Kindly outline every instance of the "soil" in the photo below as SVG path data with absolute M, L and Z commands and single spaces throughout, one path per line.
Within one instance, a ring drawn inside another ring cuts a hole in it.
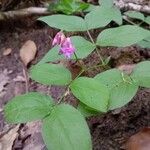
M 46 26 L 39 22 L 37 22 L 31 25 L 26 25 L 16 22 L 12 24 L 5 24 L 1 25 L 0 30 L 1 35 L 0 38 L 0 76 L 2 79 L 2 74 L 6 81 L 3 86 L 4 88 L 2 92 L 0 89 L 0 128 L 1 136 L 7 134 L 11 128 L 15 126 L 6 123 L 3 116 L 3 108 L 6 103 L 12 98 L 17 95 L 25 93 L 25 80 L 23 72 L 23 66 L 19 56 L 19 50 L 24 43 L 28 40 L 32 40 L 36 43 L 38 51 L 36 58 L 32 62 L 27 68 L 34 64 L 51 48 L 51 40 L 54 36 L 57 31 Z M 92 135 L 93 147 L 94 150 L 118 150 L 125 149 L 125 143 L 129 138 L 131 136 L 139 131 L 144 128 L 150 126 L 150 89 L 141 88 L 131 102 L 125 106 L 121 108 L 114 111 L 109 112 L 102 116 L 92 117 L 87 119 L 90 129 Z M 100 53 L 106 58 L 111 55 L 110 63 L 108 68 L 118 67 L 122 65 L 131 65 L 150 58 L 150 51 L 136 47 L 135 45 L 131 47 L 123 48 L 105 48 L 101 49 Z M 41 123 L 38 121 L 33 123 L 21 124 L 18 131 L 18 135 L 15 140 L 12 147 L 13 150 L 45 150 L 46 148 L 43 142 L 41 135 Z M 50 87 L 41 85 L 31 81 L 29 83 L 29 91 L 39 91 L 46 94 L 50 95 L 57 100 L 61 95 L 65 89 L 64 87 L 54 86 Z M 99 62 L 98 57 L 94 51 L 92 54 L 82 61 L 88 66 L 98 64 Z M 91 71 L 85 74 L 91 77 L 104 70 L 104 68 L 99 68 L 101 69 Z M 74 104 L 75 98 L 71 95 L 66 98 L 69 103 Z M 8 48 L 12 48 L 12 52 L 6 56 L 3 55 L 3 51 Z M 77 70 L 74 72 L 78 72 L 78 66 L 75 66 L 70 62 L 72 68 Z

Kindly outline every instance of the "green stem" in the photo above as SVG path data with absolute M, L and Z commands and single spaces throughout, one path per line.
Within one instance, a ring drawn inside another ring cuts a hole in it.
M 79 61 L 79 59 L 74 51 L 74 55 L 76 60 L 79 64 L 82 69 L 82 70 L 86 70 L 86 67 L 80 63 L 82 62 Z
M 91 35 L 89 31 L 87 29 L 87 33 L 92 43 L 95 44 L 94 40 Z
M 97 65 L 87 68 L 88 69 L 84 71 L 86 71 L 96 68 L 105 66 L 103 65 L 105 64 L 99 64 L 101 65 Z
M 68 84 L 66 91 L 65 92 L 59 100 L 58 99 L 57 105 L 61 103 L 65 97 L 66 96 L 69 94 L 69 86 Z
M 76 60 L 79 64 L 82 69 L 76 77 L 67 85 L 66 90 L 64 94 L 62 96 L 58 101 L 57 104 L 59 104 L 63 101 L 64 97 L 68 95 L 69 94 L 69 90 L 70 86 L 74 80 L 75 80 L 79 77 L 80 77 L 82 73 L 91 69 L 99 67 L 106 65 L 105 64 L 102 58 L 97 49 L 96 47 L 96 50 L 99 56 L 102 63 L 101 65 L 98 65 L 87 68 L 84 67 L 79 60 L 75 52 L 74 53 L 75 58 Z M 89 31 L 87 29 L 87 32 L 89 36 L 89 37 L 94 45 L 96 45 Z
M 102 57 L 97 48 L 97 46 L 95 42 L 94 41 L 94 40 L 91 35 L 89 31 L 87 29 L 87 33 L 91 41 L 96 47 L 96 51 L 99 57 L 101 62 L 102 62 L 102 65 L 105 65 L 105 63 Z
M 69 90 L 70 86 L 74 80 L 76 80 L 79 76 L 80 78 L 80 76 L 85 70 L 82 69 L 78 75 L 76 76 L 78 77 L 76 77 L 68 84 L 65 92 L 62 96 L 58 101 L 57 104 L 60 104 L 63 100 L 69 93 Z
M 125 16 L 122 18 L 129 23 L 133 25 L 138 25 L 136 24 L 130 20 Z

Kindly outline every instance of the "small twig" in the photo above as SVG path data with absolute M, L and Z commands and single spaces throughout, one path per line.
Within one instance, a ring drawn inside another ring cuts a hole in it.
M 18 10 L 3 12 L 0 12 L 0 20 L 16 19 L 17 19 L 29 16 L 38 16 L 49 15 L 50 13 L 48 10 L 48 8 L 36 7 L 31 7 L 27 8 Z
M 29 91 L 29 79 L 26 66 L 23 64 L 22 63 L 23 69 L 23 73 L 25 80 L 25 85 L 26 93 L 30 92 Z
M 131 10 L 138 11 L 148 14 L 150 14 L 150 7 L 147 5 L 143 5 L 131 3 L 125 2 L 122 0 L 115 0 L 114 3 L 119 9 L 127 11 L 127 10 Z
M 25 79 L 25 93 L 28 93 L 29 91 L 29 78 L 27 69 L 23 62 L 21 60 L 17 60 L 19 59 L 15 57 L 16 61 L 18 61 L 18 62 L 22 67 L 23 71 L 23 75 Z

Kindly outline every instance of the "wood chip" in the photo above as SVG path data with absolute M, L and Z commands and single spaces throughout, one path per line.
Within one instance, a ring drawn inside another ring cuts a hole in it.
M 3 51 L 3 56 L 7 56 L 7 55 L 11 54 L 12 50 L 11 48 L 8 48 Z

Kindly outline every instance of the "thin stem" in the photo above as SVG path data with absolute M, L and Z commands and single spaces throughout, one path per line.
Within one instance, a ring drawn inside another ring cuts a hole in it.
M 105 65 L 105 63 L 101 55 L 98 50 L 93 38 L 92 37 L 89 31 L 87 29 L 87 33 L 91 41 L 96 47 L 96 51 L 99 57 L 101 62 L 102 62 L 103 65 Z
M 100 67 L 104 66 L 104 64 L 99 64 L 101 65 L 97 65 L 87 68 L 88 69 L 84 71 L 88 71 L 88 70 Z
M 87 33 L 92 43 L 95 44 L 94 40 L 91 35 L 89 31 L 87 29 Z
M 66 90 L 64 94 L 62 96 L 58 101 L 57 104 L 59 104 L 63 101 L 64 97 L 65 97 L 69 94 L 69 90 L 70 86 L 74 80 L 75 80 L 79 77 L 80 77 L 82 73 L 91 69 L 99 67 L 106 65 L 105 64 L 102 58 L 97 49 L 96 47 L 96 50 L 99 56 L 102 63 L 101 65 L 97 65 L 92 67 L 86 68 L 82 65 L 77 56 L 75 52 L 74 53 L 75 58 L 76 60 L 80 65 L 80 66 L 82 69 L 76 77 L 67 85 Z M 87 29 L 87 32 L 89 36 L 89 37 L 94 45 L 96 45 L 89 31 Z
M 72 82 L 80 76 L 86 69 L 80 62 L 75 52 L 74 51 L 74 55 L 76 60 L 79 64 L 82 69 L 78 75 L 77 74 L 77 78 L 76 76 L 75 79 L 74 79 L 67 85 L 66 90 L 64 94 L 62 96 L 58 101 L 57 104 L 59 104 L 63 101 L 64 97 L 68 95 L 69 93 L 69 89 Z
M 123 81 L 127 83 L 132 84 L 132 83 L 125 78 L 125 74 L 122 72 L 121 74 Z
M 74 51 L 74 55 L 76 60 L 79 64 L 82 69 L 82 70 L 86 70 L 85 66 L 83 66 L 79 60 L 79 58 L 78 58 L 76 53 Z
M 68 84 L 65 92 L 62 96 L 58 101 L 57 104 L 60 104 L 63 100 L 69 93 L 69 90 L 70 86 L 74 80 L 75 80 L 84 72 L 83 68 L 78 75 L 76 75 L 78 76 L 74 78 L 76 79 L 74 79 Z
M 129 23 L 133 25 L 138 25 L 136 24 L 130 20 L 125 16 L 123 16 L 123 19 Z
M 82 73 L 91 69 L 99 67 L 104 66 L 102 63 L 101 65 L 97 65 L 92 67 L 90 67 L 86 69 L 82 69 L 76 77 L 68 84 L 65 92 L 62 96 L 58 101 L 57 104 L 59 104 L 63 101 L 64 97 L 68 95 L 69 94 L 69 90 L 70 86 L 74 80 L 75 80 L 79 77 L 80 77 Z
M 70 87 L 70 86 L 74 80 L 75 80 L 79 77 L 80 77 L 81 74 L 87 70 L 86 68 L 86 70 L 82 69 L 76 77 L 69 83 L 68 87 Z
M 58 100 L 57 104 L 59 104 L 63 101 L 64 97 L 66 97 L 69 93 L 69 86 L 68 84 L 67 89 L 60 99 Z

